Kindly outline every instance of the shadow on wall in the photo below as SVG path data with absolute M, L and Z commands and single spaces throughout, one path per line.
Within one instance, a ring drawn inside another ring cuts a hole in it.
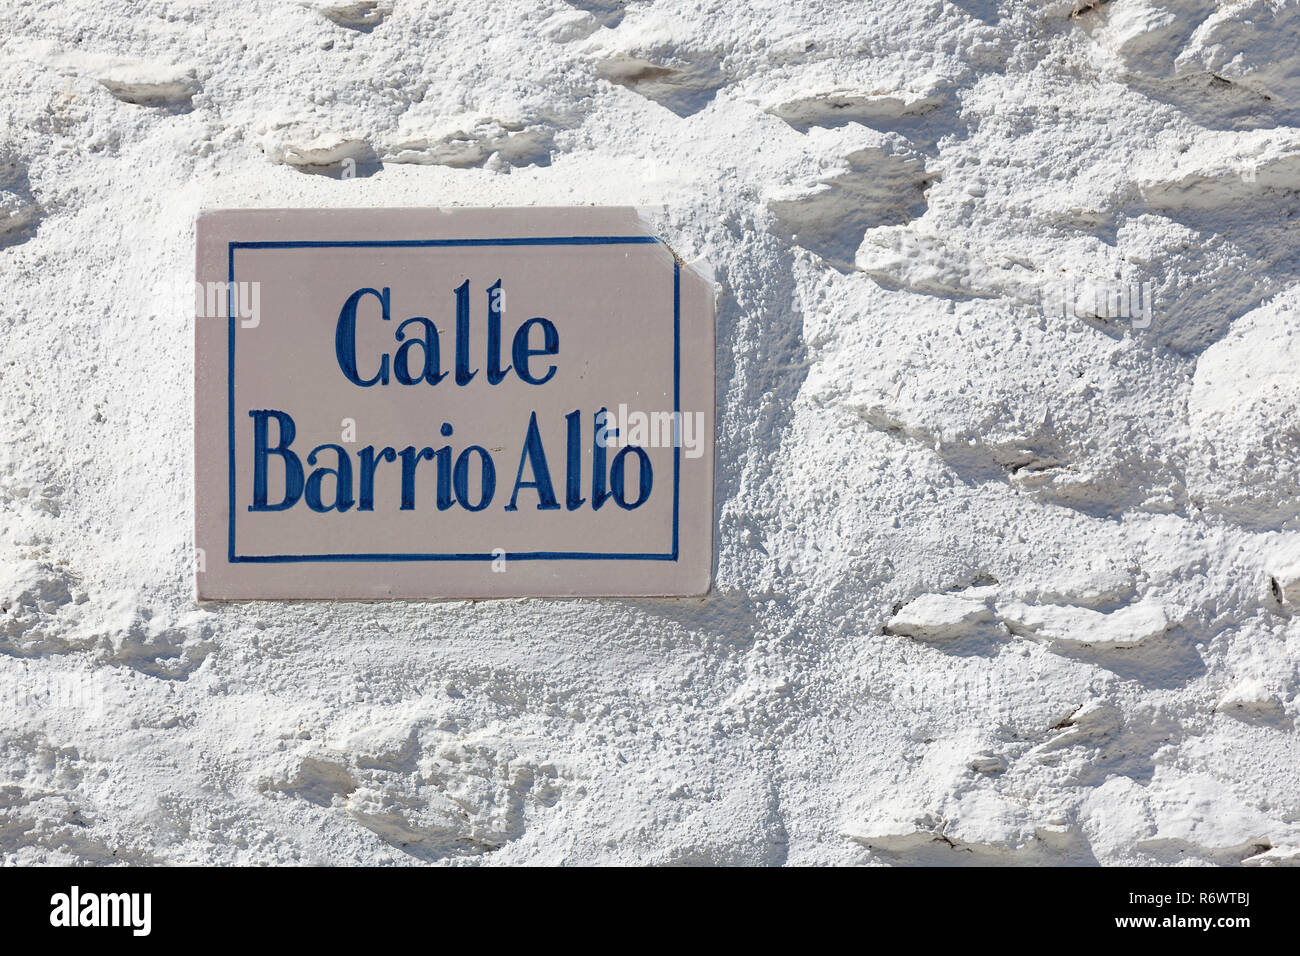
M 966 841 L 937 832 L 920 831 L 904 836 L 879 837 L 851 835 L 851 839 L 872 851 L 873 855 L 894 866 L 915 867 L 1099 866 L 1090 844 L 1081 832 L 1072 829 L 1061 833 L 1039 834 L 1019 845 L 1000 845 Z
M 914 157 L 891 155 L 878 147 L 854 152 L 847 157 L 847 172 L 822 181 L 816 189 L 799 199 L 770 201 L 768 205 L 776 219 L 778 235 L 818 255 L 841 273 L 855 271 L 854 258 L 866 232 L 878 226 L 903 225 L 922 215 L 927 207 L 925 191 L 938 175 L 926 173 L 923 161 Z
M 727 82 L 727 77 L 711 54 L 692 60 L 676 58 L 669 64 L 663 64 L 639 57 L 623 56 L 612 57 L 597 64 L 596 71 L 604 79 L 632 90 L 642 96 L 670 110 L 680 117 L 687 117 L 704 109 Z
M 0 150 L 0 248 L 21 243 L 34 236 L 41 218 L 41 210 L 33 195 L 26 171 L 15 158 Z
M 741 593 L 716 590 L 717 575 L 724 562 L 732 569 L 747 562 L 768 560 L 763 546 L 764 524 L 774 528 L 778 519 L 767 497 L 755 490 L 767 487 L 780 463 L 782 439 L 793 418 L 794 403 L 808 373 L 795 267 L 795 250 L 787 243 L 728 214 L 719 226 L 728 233 L 724 240 L 707 244 L 719 288 L 716 317 L 715 447 L 713 580 L 716 588 L 703 599 L 635 600 L 626 603 L 654 617 L 709 631 L 714 638 L 734 644 L 738 630 L 745 633 L 745 646 L 761 628 L 762 604 Z M 779 595 L 772 596 L 779 606 L 784 603 Z

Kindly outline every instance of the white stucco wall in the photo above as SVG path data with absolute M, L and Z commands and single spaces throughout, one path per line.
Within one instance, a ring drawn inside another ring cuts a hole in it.
M 1300 860 L 1300 748 L 1294 728 L 1300 636 L 1300 258 L 1300 3 L 1120 0 L 1076 13 L 1071 2 L 721 3 L 540 0 L 516 3 L 224 3 L 5 0 L 0 6 L 0 854 L 3 862 L 758 863 L 1282 863 Z M 192 596 L 192 280 L 194 215 L 205 206 L 639 204 L 682 257 L 712 271 L 719 286 L 715 592 L 705 600 L 196 604 Z M 1106 315 L 1106 295 L 1124 293 L 1130 316 Z M 1080 316 L 1072 303 L 1097 288 L 1103 304 Z

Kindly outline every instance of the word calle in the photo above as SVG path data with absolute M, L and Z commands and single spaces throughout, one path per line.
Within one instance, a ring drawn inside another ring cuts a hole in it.
M 501 366 L 501 304 L 504 297 L 500 278 L 487 290 L 486 382 L 494 386 L 504 381 L 513 368 L 521 381 L 534 386 L 544 385 L 556 374 L 556 366 L 552 365 L 539 377 L 532 371 L 531 360 L 537 356 L 555 356 L 559 349 L 558 332 L 550 319 L 536 316 L 521 324 L 513 336 L 511 350 L 513 365 Z M 394 338 L 399 345 L 391 359 L 392 378 L 402 385 L 439 384 L 450 372 L 442 370 L 440 330 L 425 316 L 412 316 L 395 327 Z M 366 378 L 359 370 L 356 343 L 358 312 L 362 300 L 371 297 L 379 301 L 382 321 L 391 322 L 391 289 L 360 288 L 351 294 L 341 309 L 336 326 L 335 349 L 338 366 L 347 380 L 360 387 L 385 386 L 390 384 L 390 356 L 386 353 L 380 357 L 376 371 Z M 469 284 L 467 280 L 455 289 L 454 381 L 457 386 L 466 386 L 477 376 L 479 369 L 470 369 L 470 305 Z M 534 327 L 541 333 L 542 343 L 538 349 L 530 347 L 530 337 Z

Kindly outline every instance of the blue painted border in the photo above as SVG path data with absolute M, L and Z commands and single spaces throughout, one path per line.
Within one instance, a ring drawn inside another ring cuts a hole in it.
M 491 561 L 500 556 L 492 553 L 450 553 L 400 554 L 384 553 L 269 555 L 237 555 L 236 550 L 236 512 L 235 411 L 234 395 L 235 361 L 234 254 L 237 249 L 360 247 L 386 247 L 523 246 L 570 246 L 636 244 L 660 244 L 659 238 L 647 236 L 571 236 L 468 239 L 297 241 L 267 241 L 229 242 L 227 302 L 228 320 L 228 379 L 229 521 L 228 560 L 232 563 L 374 562 L 429 561 Z M 680 441 L 674 443 L 674 473 L 672 547 L 669 553 L 618 553 L 546 551 L 505 553 L 506 560 L 632 560 L 677 561 L 679 552 Z M 680 423 L 680 263 L 673 257 L 674 410 Z

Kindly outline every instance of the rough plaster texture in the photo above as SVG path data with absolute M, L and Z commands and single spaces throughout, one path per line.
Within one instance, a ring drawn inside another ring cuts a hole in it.
M 1300 2 L 1186 0 L 734 3 L 539 0 L 515 3 L 5 1 L 0 20 L 0 860 L 19 863 L 1091 863 L 1282 864 L 1300 861 L 1300 742 L 1297 738 L 1300 578 Z M 682 257 L 707 263 L 718 283 L 716 589 L 704 600 L 196 605 L 191 593 L 192 223 L 201 207 L 641 204 Z M 1146 287 L 1149 313 L 1108 307 L 1107 294 Z

